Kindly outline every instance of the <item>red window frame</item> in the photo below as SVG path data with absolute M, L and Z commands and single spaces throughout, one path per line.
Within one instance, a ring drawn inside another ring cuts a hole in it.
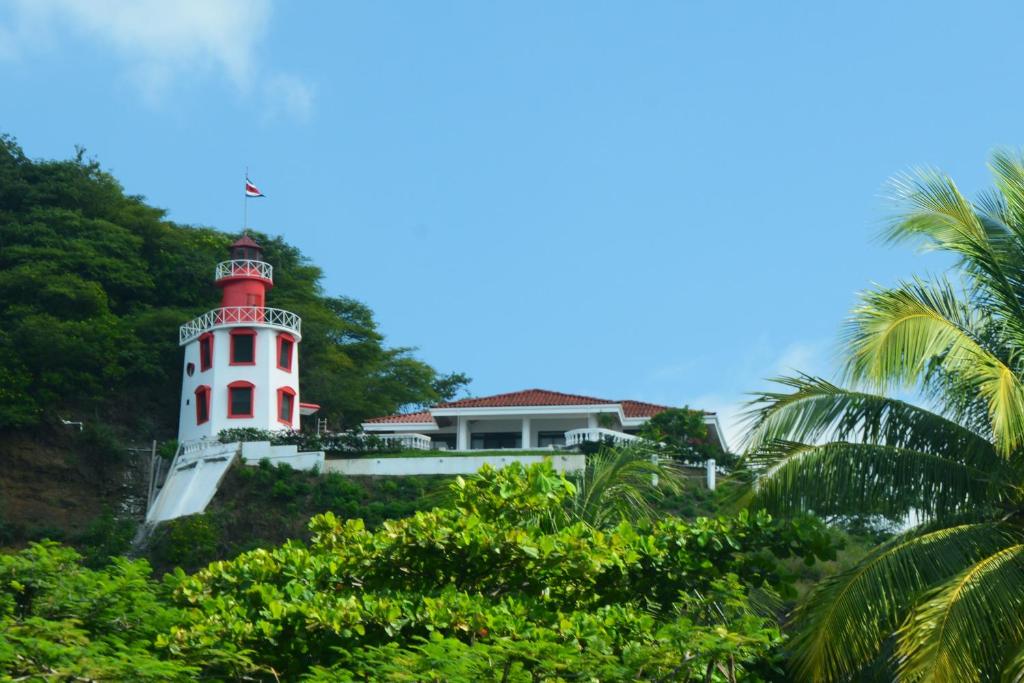
M 249 366 L 256 365 L 256 331 L 248 328 L 235 328 L 230 331 L 231 341 L 230 347 L 229 364 L 233 366 Z M 235 339 L 240 336 L 250 336 L 252 339 L 252 361 L 238 362 L 235 361 Z
M 228 384 L 227 399 L 227 414 L 228 418 L 234 419 L 253 418 L 255 405 L 255 384 L 245 381 L 236 381 Z M 248 414 L 234 413 L 232 407 L 232 390 L 237 389 L 242 389 L 247 387 L 250 391 L 250 410 Z
M 199 425 L 208 422 L 210 418 L 210 403 L 211 387 L 208 385 L 201 385 L 195 389 L 196 424 Z M 204 418 L 200 413 L 200 395 L 205 399 L 206 415 Z
M 214 347 L 214 337 L 212 333 L 208 332 L 199 336 L 199 360 L 200 372 L 208 370 L 212 367 Z M 203 348 L 205 343 L 208 347 L 208 353 L 204 358 Z
M 278 422 L 286 425 L 291 426 L 294 418 L 296 403 L 296 392 L 289 387 L 282 387 L 277 390 L 277 409 L 276 413 Z M 289 415 L 287 419 L 281 418 L 284 395 L 291 396 Z
M 295 349 L 295 340 L 293 336 L 287 333 L 279 333 L 277 337 L 277 368 L 291 374 L 294 363 Z M 283 355 L 282 351 L 285 341 L 290 343 L 287 367 L 282 364 Z

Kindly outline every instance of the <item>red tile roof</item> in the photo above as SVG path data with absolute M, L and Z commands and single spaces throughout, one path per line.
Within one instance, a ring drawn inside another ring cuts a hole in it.
M 501 394 L 485 397 L 464 399 L 447 403 L 439 404 L 436 408 L 508 407 L 583 405 L 606 404 L 618 403 L 604 399 L 563 393 L 539 389 L 530 389 L 521 391 Z
M 551 391 L 540 389 L 525 390 L 483 397 L 463 399 L 437 405 L 435 408 L 477 408 L 500 407 L 562 406 L 571 405 L 621 405 L 625 418 L 642 418 L 651 417 L 670 408 L 667 406 L 631 400 L 620 401 Z M 426 423 L 433 422 L 433 418 L 429 410 L 413 413 L 399 414 L 369 419 L 364 422 L 379 424 L 414 423 Z
M 263 248 L 256 242 L 246 233 L 240 238 L 231 245 L 231 248 L 240 247 L 251 247 L 259 249 Z
M 430 423 L 434 421 L 429 411 L 421 411 L 421 412 L 398 414 L 388 416 L 373 418 L 365 420 L 365 423 Z
M 630 400 L 617 402 L 621 404 L 625 417 L 629 418 L 650 417 L 669 409 L 669 407 L 660 405 Z

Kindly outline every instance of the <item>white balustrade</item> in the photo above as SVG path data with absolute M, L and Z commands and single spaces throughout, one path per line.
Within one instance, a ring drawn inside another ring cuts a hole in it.
M 432 442 L 429 436 L 417 433 L 410 433 L 406 434 L 393 434 L 379 435 L 378 438 L 388 444 L 396 444 L 402 448 L 410 450 L 432 450 Z
M 222 262 L 217 265 L 215 271 L 215 280 L 219 280 L 231 277 L 257 277 L 272 281 L 273 279 L 273 267 L 268 263 L 261 261 L 249 259 L 241 259 L 239 260 L 231 260 Z
M 609 440 L 618 445 L 639 441 L 641 438 L 637 436 L 605 428 L 594 427 L 570 430 L 565 433 L 565 440 L 566 446 L 578 446 L 585 442 L 601 442 Z
M 181 326 L 179 332 L 179 344 L 184 345 L 205 332 L 216 327 L 256 324 L 269 326 L 301 334 L 301 318 L 296 314 L 282 309 L 248 306 L 238 306 L 214 309 Z

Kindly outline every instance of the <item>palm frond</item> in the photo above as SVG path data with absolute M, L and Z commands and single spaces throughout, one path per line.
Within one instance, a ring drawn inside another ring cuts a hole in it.
M 1024 637 L 1024 545 L 1019 542 L 982 558 L 923 597 L 899 632 L 900 675 L 908 680 L 933 681 L 967 681 L 998 678 L 1008 648 L 1020 644 Z
M 876 386 L 910 385 L 925 378 L 931 364 L 936 363 L 974 388 L 987 402 L 990 421 L 998 450 L 1005 455 L 1024 443 L 1024 384 L 1009 364 L 982 344 L 984 323 L 980 314 L 961 300 L 946 281 L 927 283 L 918 280 L 890 290 L 881 290 L 867 293 L 847 329 L 846 340 L 850 355 L 847 371 L 853 381 L 865 381 Z
M 951 253 L 958 257 L 963 270 L 975 283 L 974 289 L 984 300 L 986 306 L 999 311 L 1020 341 L 1024 341 L 1024 289 L 1020 286 L 1024 278 L 1024 243 L 1021 239 L 1022 226 L 1018 212 L 1024 187 L 1019 160 L 1009 153 L 996 152 L 990 165 L 999 191 L 983 197 L 980 206 L 975 206 L 962 195 L 951 178 L 932 169 L 926 169 L 896 177 L 890 184 L 902 210 L 887 232 L 888 240 L 897 241 L 912 237 L 925 237 L 930 247 Z
M 817 681 L 843 680 L 874 660 L 881 650 L 885 641 L 897 630 L 906 612 L 921 594 L 935 583 L 948 580 L 976 562 L 1015 543 L 1017 538 L 999 523 L 964 523 L 934 530 L 918 529 L 893 538 L 872 551 L 853 567 L 821 582 L 794 614 L 793 622 L 799 629 L 791 644 L 794 655 L 793 665 L 800 680 Z
M 879 514 L 898 521 L 912 514 L 923 520 L 946 519 L 959 515 L 966 510 L 991 504 L 1003 497 L 1011 496 L 1011 491 L 1000 491 L 1004 484 L 997 474 L 955 461 L 937 454 L 877 444 L 834 442 L 816 445 L 787 442 L 778 442 L 766 446 L 749 457 L 763 468 L 754 485 L 754 504 L 778 514 L 814 513 L 825 517 L 855 514 Z
M 615 448 L 606 447 L 587 458 L 587 467 L 577 484 L 577 494 L 574 500 L 574 515 L 579 519 L 599 528 L 614 526 L 624 520 L 633 521 L 648 520 L 654 517 L 654 504 L 668 493 L 679 492 L 682 487 L 682 474 L 672 463 L 658 460 L 652 449 L 634 446 Z
M 822 439 L 880 444 L 932 453 L 939 453 L 958 461 L 981 467 L 997 465 L 1000 459 L 987 438 L 943 416 L 903 401 L 878 394 L 841 388 L 823 379 L 804 375 L 776 378 L 775 382 L 792 390 L 787 392 L 762 392 L 747 404 L 747 442 L 749 450 L 755 451 L 777 440 L 817 444 Z

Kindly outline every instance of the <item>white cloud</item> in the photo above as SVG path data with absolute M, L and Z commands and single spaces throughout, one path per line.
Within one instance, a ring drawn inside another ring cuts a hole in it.
M 252 94 L 260 70 L 256 49 L 265 36 L 270 22 L 272 0 L 16 0 L 7 8 L 8 26 L 0 26 L 0 57 L 26 58 L 41 50 L 59 49 L 63 31 L 108 49 L 123 62 L 124 74 L 152 105 L 162 101 L 172 86 L 204 76 L 222 76 L 243 94 Z M 283 96 L 282 111 L 307 119 L 312 106 L 312 92 L 298 77 L 271 73 L 269 79 L 286 84 L 272 90 L 260 89 L 257 96 L 278 95 Z

